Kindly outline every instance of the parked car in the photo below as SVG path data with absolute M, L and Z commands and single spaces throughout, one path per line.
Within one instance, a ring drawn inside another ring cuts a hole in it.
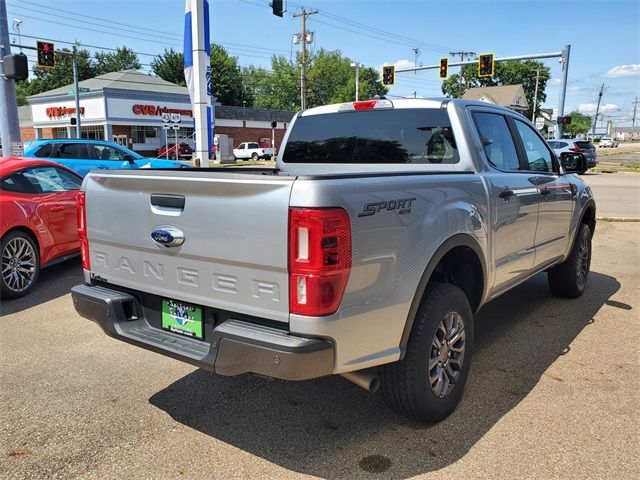
M 602 148 L 614 148 L 618 147 L 618 141 L 610 137 L 602 137 L 598 145 Z
M 57 163 L 38 159 L 2 158 L 0 162 L 0 240 L 1 262 L 0 295 L 4 298 L 17 298 L 29 293 L 37 281 L 40 269 L 79 254 L 79 241 L 76 216 L 76 198 L 82 182 L 82 177 L 71 170 Z
M 548 142 L 558 157 L 562 152 L 574 152 L 583 154 L 586 160 L 586 169 L 578 173 L 582 174 L 587 169 L 597 166 L 597 155 L 596 148 L 590 141 L 574 139 L 561 139 L 559 140 L 549 140 Z
M 261 158 L 270 159 L 275 153 L 273 148 L 262 148 L 258 142 L 245 142 L 240 144 L 237 148 L 233 149 L 233 152 L 235 159 L 240 159 L 245 160 L 250 159 L 257 160 Z
M 189 164 L 161 159 L 145 158 L 133 151 L 115 143 L 99 140 L 75 139 L 40 139 L 25 145 L 24 156 L 34 158 L 49 159 L 65 166 L 84 176 L 93 169 L 124 169 L 151 168 L 190 168 Z
M 558 158 L 532 124 L 519 113 L 492 104 L 448 99 L 383 99 L 323 106 L 298 112 L 290 122 L 275 169 L 207 169 L 194 176 L 178 170 L 91 173 L 84 183 L 79 218 L 86 218 L 88 235 L 81 235 L 85 283 L 72 288 L 73 305 L 80 315 L 96 322 L 107 335 L 223 375 L 251 373 L 288 380 L 302 380 L 337 374 L 373 392 L 380 386 L 385 400 L 399 412 L 421 421 L 437 422 L 453 411 L 463 392 L 473 353 L 474 313 L 491 300 L 544 271 L 554 295 L 576 298 L 583 294 L 588 282 L 596 206 L 588 185 L 571 172 L 584 168 L 584 154 L 564 151 Z M 577 303 L 553 304 L 553 308 L 578 309 Z M 527 284 L 537 302 L 539 282 Z M 515 382 L 518 372 L 510 372 L 503 381 Z M 556 353 L 557 345 L 550 344 L 546 354 Z
M 170 159 L 175 160 L 182 158 L 185 159 L 191 159 L 193 154 L 193 150 L 190 145 L 181 142 L 176 145 L 176 143 L 169 143 L 155 150 L 156 157 L 160 158 L 168 156 Z

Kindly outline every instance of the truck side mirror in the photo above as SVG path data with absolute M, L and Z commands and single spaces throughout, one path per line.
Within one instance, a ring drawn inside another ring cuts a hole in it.
M 561 163 L 565 172 L 570 173 L 580 173 L 586 171 L 586 160 L 583 154 L 579 153 L 567 152 L 562 152 L 560 156 Z

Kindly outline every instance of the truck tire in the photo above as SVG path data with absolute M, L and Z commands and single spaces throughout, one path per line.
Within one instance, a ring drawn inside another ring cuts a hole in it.
M 171 160 L 177 160 L 177 156 L 175 152 L 174 154 L 173 151 L 169 156 Z
M 18 298 L 27 295 L 34 287 L 37 281 L 40 269 L 38 248 L 35 242 L 29 234 L 21 231 L 13 231 L 4 236 L 0 243 L 1 267 L 2 273 L 0 277 L 0 293 L 3 298 Z
M 471 361 L 473 340 L 473 314 L 467 298 L 461 289 L 450 284 L 430 283 L 427 287 L 427 292 L 417 313 L 406 349 L 405 357 L 400 361 L 381 367 L 382 392 L 384 399 L 390 407 L 402 414 L 418 421 L 432 423 L 439 422 L 448 416 L 455 408 L 461 397 L 468 374 Z
M 572 249 L 566 261 L 548 270 L 548 280 L 550 289 L 555 295 L 572 298 L 580 297 L 586 288 L 590 268 L 591 254 L 591 232 L 588 224 L 581 224 Z
M 254 152 L 251 156 L 252 160 L 256 161 L 259 160 L 259 156 L 258 153 Z

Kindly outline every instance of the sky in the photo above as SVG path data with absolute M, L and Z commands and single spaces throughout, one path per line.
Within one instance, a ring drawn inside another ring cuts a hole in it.
M 291 16 L 304 8 L 319 12 L 308 18 L 307 29 L 315 33 L 310 49 L 340 50 L 344 55 L 367 66 L 378 68 L 387 63 L 409 68 L 414 65 L 415 48 L 419 48 L 418 65 L 433 65 L 453 51 L 491 52 L 500 57 L 561 51 L 565 45 L 571 45 L 565 113 L 574 110 L 594 114 L 600 88 L 605 84 L 600 108 L 603 123 L 612 120 L 616 126 L 631 126 L 635 96 L 640 96 L 640 0 L 553 0 L 500 0 L 496 1 L 432 0 L 399 1 L 395 0 L 285 0 L 287 11 L 283 18 L 273 16 L 267 0 L 210 0 L 211 41 L 222 44 L 244 66 L 254 65 L 269 68 L 272 54 L 293 58 L 300 46 L 292 44 L 293 35 L 301 31 L 301 18 Z M 34 47 L 36 39 L 56 41 L 56 48 L 64 47 L 77 40 L 90 51 L 100 50 L 93 47 L 117 48 L 125 45 L 138 53 L 144 70 L 149 71 L 154 56 L 169 48 L 181 51 L 185 0 L 17 0 L 6 0 L 12 39 Z M 398 73 L 391 95 L 427 97 L 442 96 L 437 69 L 413 73 Z M 544 107 L 558 109 L 562 65 L 554 58 L 542 60 L 551 70 L 551 79 L 547 86 Z M 20 41 L 12 24 L 14 19 L 20 20 Z M 35 58 L 35 52 L 24 50 L 31 59 Z M 636 119 L 640 125 L 640 103 Z

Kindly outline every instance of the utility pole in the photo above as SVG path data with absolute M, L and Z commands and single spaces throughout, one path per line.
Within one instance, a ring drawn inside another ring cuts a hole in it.
M 12 155 L 12 150 L 13 142 L 18 142 L 21 140 L 20 133 L 16 95 L 15 84 L 15 80 L 9 80 L 4 78 L 4 66 L 1 61 L 3 56 L 11 54 L 7 14 L 6 7 L 6 0 L 0 0 L 0 108 L 0 131 L 3 153 L 4 157 Z
M 537 100 L 539 81 L 540 71 L 538 68 L 536 71 L 536 81 L 535 85 L 534 98 L 532 110 L 532 116 L 531 121 L 535 123 L 536 110 Z
M 417 48 L 413 48 L 414 54 L 414 65 L 415 67 L 419 66 L 417 64 L 418 56 L 420 52 L 420 49 L 416 47 Z M 417 71 L 415 71 L 414 74 L 417 75 Z
M 293 14 L 293 17 L 302 17 L 302 28 L 301 41 L 302 47 L 301 70 L 301 108 L 302 110 L 306 109 L 306 73 L 307 51 L 306 47 L 307 41 L 306 20 L 308 16 L 318 13 L 318 10 L 311 11 L 307 12 L 303 7 L 301 13 L 297 14 Z
M 449 55 L 453 57 L 460 55 L 460 61 L 464 63 L 464 58 L 465 56 L 469 59 L 476 56 L 476 52 L 468 51 L 458 51 L 454 52 L 449 52 Z M 463 65 L 460 68 L 459 81 L 460 87 L 460 96 L 464 95 L 463 74 L 462 76 L 463 69 Z
M 634 103 L 634 109 L 633 113 L 632 124 L 631 139 L 632 141 L 635 135 L 635 128 L 636 110 L 638 102 L 638 98 L 636 95 Z
M 592 138 L 596 137 L 595 136 L 595 132 L 597 119 L 598 117 L 601 100 L 604 90 L 604 82 L 601 86 L 598 96 L 598 100 L 597 105 L 595 116 L 592 129 Z
M 81 131 L 81 122 L 80 107 L 79 96 L 78 73 L 78 41 L 73 46 L 73 54 L 72 58 L 73 66 L 74 88 L 75 103 L 76 115 L 76 138 L 82 138 Z

